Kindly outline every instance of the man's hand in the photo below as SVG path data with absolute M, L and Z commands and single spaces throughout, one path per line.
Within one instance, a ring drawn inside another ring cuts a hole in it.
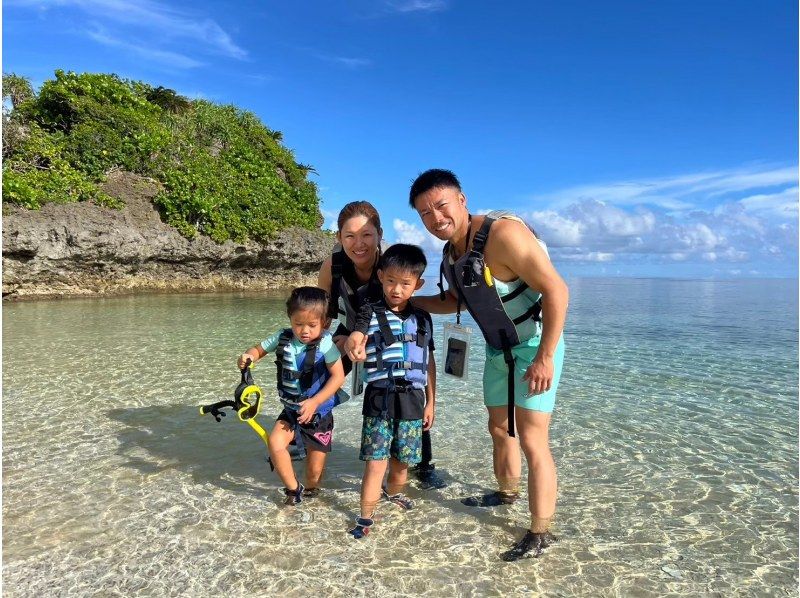
M 550 390 L 554 374 L 554 363 L 552 357 L 546 357 L 537 355 L 533 362 L 527 369 L 522 379 L 528 382 L 528 396 L 541 394 Z

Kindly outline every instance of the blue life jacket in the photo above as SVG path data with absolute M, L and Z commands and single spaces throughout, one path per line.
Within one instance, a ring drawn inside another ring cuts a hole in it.
M 320 341 L 308 344 L 302 356 L 302 360 L 298 357 L 296 366 L 293 354 L 287 350 L 294 336 L 291 329 L 287 328 L 281 332 L 276 350 L 277 384 L 279 398 L 286 408 L 294 412 L 298 411 L 301 402 L 318 393 L 330 377 L 329 371 L 323 353 L 318 350 Z M 338 392 L 318 408 L 317 413 L 322 417 L 331 412 L 333 408 L 343 402 Z
M 373 311 L 367 333 L 366 356 L 364 367 L 367 382 L 376 387 L 393 387 L 397 380 L 403 380 L 411 386 L 421 389 L 427 385 L 428 347 L 431 332 L 428 328 L 426 313 L 412 307 L 412 313 L 404 320 L 381 303 L 371 305 Z

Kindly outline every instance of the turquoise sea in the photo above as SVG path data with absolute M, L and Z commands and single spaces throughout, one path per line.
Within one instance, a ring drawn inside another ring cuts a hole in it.
M 345 533 L 358 510 L 360 406 L 354 400 L 336 409 L 335 449 L 329 459 L 324 494 L 295 508 L 282 507 L 278 479 L 269 472 L 261 439 L 230 415 L 220 423 L 198 414 L 197 406 L 229 397 L 239 380 L 235 356 L 286 323 L 281 295 L 163 295 L 3 304 L 2 438 L 3 592 L 5 596 L 216 596 L 221 595 L 444 596 L 798 596 L 798 281 L 698 281 L 653 279 L 578 279 L 569 281 L 572 298 L 566 334 L 567 356 L 552 428 L 552 444 L 559 472 L 559 507 L 554 532 L 562 539 L 540 559 L 507 564 L 497 558 L 527 526 L 526 501 L 493 510 L 470 509 L 459 498 L 493 487 L 489 440 L 479 388 L 483 349 L 473 350 L 469 381 L 440 380 L 433 453 L 450 486 L 442 490 L 408 489 L 417 506 L 408 513 L 382 504 L 378 525 L 366 540 L 357 542 Z M 274 393 L 274 366 L 267 358 L 253 372 L 268 396 L 260 421 L 268 428 L 279 409 Z M 436 317 L 438 344 L 445 319 Z

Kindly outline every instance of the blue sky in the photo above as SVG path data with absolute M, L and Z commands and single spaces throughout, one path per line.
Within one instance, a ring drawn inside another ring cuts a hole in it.
M 38 86 L 57 69 L 108 72 L 173 88 L 186 95 L 239 106 L 257 113 L 271 128 L 280 130 L 300 161 L 315 166 L 327 224 L 347 201 L 367 199 L 379 207 L 388 239 L 418 242 L 434 253 L 437 246 L 407 206 L 408 187 L 417 173 L 431 167 L 451 168 L 459 175 L 473 212 L 505 207 L 519 212 L 549 244 L 554 261 L 563 274 L 698 277 L 798 276 L 798 74 L 797 3 L 788 1 L 551 2 L 525 1 L 497 3 L 451 0 L 374 0 L 287 2 L 163 2 L 148 0 L 6 0 L 3 4 L 3 71 L 26 75 Z

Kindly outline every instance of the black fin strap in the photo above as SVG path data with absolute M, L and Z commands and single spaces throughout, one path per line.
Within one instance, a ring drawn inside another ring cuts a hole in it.
M 514 386 L 515 382 L 514 377 L 514 357 L 511 351 L 511 348 L 506 331 L 502 328 L 499 332 L 501 339 L 505 362 L 508 369 L 507 389 L 508 393 L 508 433 L 510 437 L 515 437 L 515 421 Z

